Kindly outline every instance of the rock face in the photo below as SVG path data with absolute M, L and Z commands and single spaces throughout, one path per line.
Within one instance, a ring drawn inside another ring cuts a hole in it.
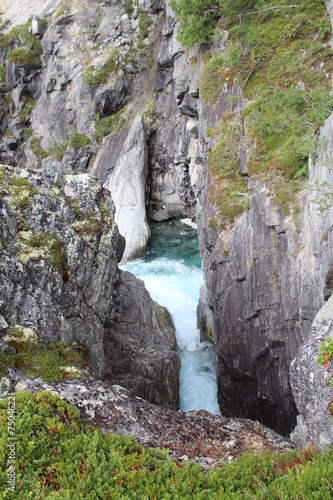
M 122 153 L 121 157 L 109 175 L 105 186 L 111 193 L 115 204 L 117 208 L 115 218 L 121 234 L 125 237 L 126 243 L 123 259 L 124 261 L 138 257 L 144 253 L 150 234 L 149 226 L 147 222 L 145 202 L 147 171 L 147 144 L 145 128 L 142 116 L 138 116 L 133 122 L 125 142 L 122 148 Z M 98 168 L 98 158 L 97 160 L 94 168 Z
M 329 407 L 333 400 L 332 373 L 332 360 L 326 367 L 319 365 L 317 361 L 321 344 L 328 338 L 333 338 L 333 297 L 331 297 L 318 313 L 312 326 L 309 336 L 299 349 L 295 358 L 291 363 L 290 376 L 291 383 L 299 415 L 297 419 L 297 425 L 291 436 L 294 443 L 301 447 L 306 447 L 312 444 L 320 451 L 328 448 L 333 442 L 333 422 Z
M 109 193 L 100 183 L 87 174 L 63 176 L 52 171 L 15 169 L 1 166 L 0 239 L 1 245 L 0 277 L 0 314 L 6 318 L 9 325 L 19 325 L 33 329 L 43 343 L 59 340 L 82 343 L 89 349 L 91 362 L 100 378 L 108 377 L 115 383 L 123 383 L 137 394 L 157 403 L 164 403 L 176 408 L 179 404 L 178 377 L 180 366 L 179 356 L 174 352 L 176 346 L 173 324 L 168 312 L 153 302 L 143 284 L 128 273 L 120 273 L 117 266 L 124 248 L 124 242 L 114 221 L 114 206 Z M 130 370 L 126 364 L 131 357 Z M 144 364 L 140 362 L 139 356 L 144 357 Z
M 163 447 L 169 449 L 173 457 L 179 461 L 190 460 L 198 462 L 201 466 L 213 469 L 220 465 L 237 457 L 245 452 L 258 452 L 269 448 L 278 453 L 284 451 L 290 451 L 293 447 L 291 442 L 258 423 L 243 419 L 232 419 L 219 417 L 204 411 L 179 412 L 169 411 L 153 405 L 133 396 L 123 388 L 92 380 L 78 379 L 74 383 L 70 381 L 49 384 L 36 380 L 23 379 L 16 385 L 16 391 L 22 391 L 37 392 L 45 390 L 49 390 L 57 394 L 63 399 L 79 408 L 82 418 L 86 423 L 96 425 L 101 428 L 103 432 L 109 431 L 118 434 L 124 434 L 133 436 L 142 444 L 149 447 Z

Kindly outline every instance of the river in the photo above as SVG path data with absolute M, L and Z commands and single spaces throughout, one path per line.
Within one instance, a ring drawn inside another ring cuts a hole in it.
M 175 324 L 178 347 L 178 352 L 181 358 L 180 385 L 180 409 L 186 411 L 197 409 L 204 409 L 215 414 L 220 414 L 217 398 L 217 386 L 214 362 L 214 350 L 212 345 L 206 342 L 201 343 L 196 317 L 196 308 L 199 298 L 199 291 L 203 283 L 203 277 L 196 230 L 189 225 L 177 220 L 172 220 L 167 222 L 153 224 L 151 228 L 152 234 L 147 251 L 144 257 L 121 265 L 122 269 L 126 270 L 143 280 L 153 299 L 162 305 L 167 307 L 171 313 Z

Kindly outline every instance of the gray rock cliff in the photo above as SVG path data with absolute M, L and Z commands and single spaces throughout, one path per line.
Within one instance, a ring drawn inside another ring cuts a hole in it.
M 173 323 L 168 312 L 152 301 L 142 282 L 127 273 L 121 273 L 116 264 L 122 257 L 124 242 L 114 221 L 114 205 L 108 191 L 102 187 L 101 183 L 87 174 L 63 176 L 55 172 L 43 170 L 27 170 L 1 166 L 0 259 L 0 314 L 6 318 L 7 326 L 19 325 L 33 330 L 45 345 L 52 341 L 60 340 L 81 343 L 89 349 L 91 362 L 98 377 L 111 379 L 132 389 L 134 393 L 156 403 L 165 403 L 176 409 L 179 405 L 179 357 L 174 351 L 176 347 Z

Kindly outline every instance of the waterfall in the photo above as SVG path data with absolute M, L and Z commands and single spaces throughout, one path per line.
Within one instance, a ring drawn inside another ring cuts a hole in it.
M 186 411 L 197 409 L 204 409 L 216 414 L 220 414 L 217 399 L 217 386 L 214 362 L 214 350 L 212 345 L 206 342 L 200 342 L 199 330 L 197 329 L 196 308 L 199 298 L 199 290 L 203 283 L 203 277 L 196 230 L 192 227 L 177 220 L 154 224 L 151 228 L 152 234 L 146 254 L 143 258 L 128 262 L 119 267 L 132 273 L 143 281 L 152 298 L 162 305 L 167 307 L 171 313 L 175 324 L 178 349 L 182 365 L 180 373 L 180 409 Z

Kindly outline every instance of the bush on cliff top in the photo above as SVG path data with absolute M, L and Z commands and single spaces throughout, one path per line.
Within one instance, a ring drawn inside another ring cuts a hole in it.
M 116 436 L 107 432 L 104 438 L 100 430 L 83 425 L 79 418 L 79 411 L 50 393 L 45 392 L 33 395 L 25 393 L 16 394 L 16 419 L 15 434 L 17 438 L 15 453 L 16 493 L 9 492 L 7 480 L 9 449 L 6 445 L 0 448 L 0 488 L 3 498 L 79 498 L 120 500 L 139 498 L 147 500 L 158 499 L 256 498 L 260 499 L 297 498 L 315 498 L 323 500 L 332 498 L 333 449 L 321 456 L 312 449 L 278 455 L 270 451 L 256 455 L 244 455 L 237 460 L 213 472 L 201 470 L 199 466 L 192 463 L 181 465 L 172 460 L 166 451 L 155 449 L 146 449 L 128 436 Z M 5 444 L 8 440 L 8 407 L 8 400 L 1 400 L 0 405 L 0 441 Z

